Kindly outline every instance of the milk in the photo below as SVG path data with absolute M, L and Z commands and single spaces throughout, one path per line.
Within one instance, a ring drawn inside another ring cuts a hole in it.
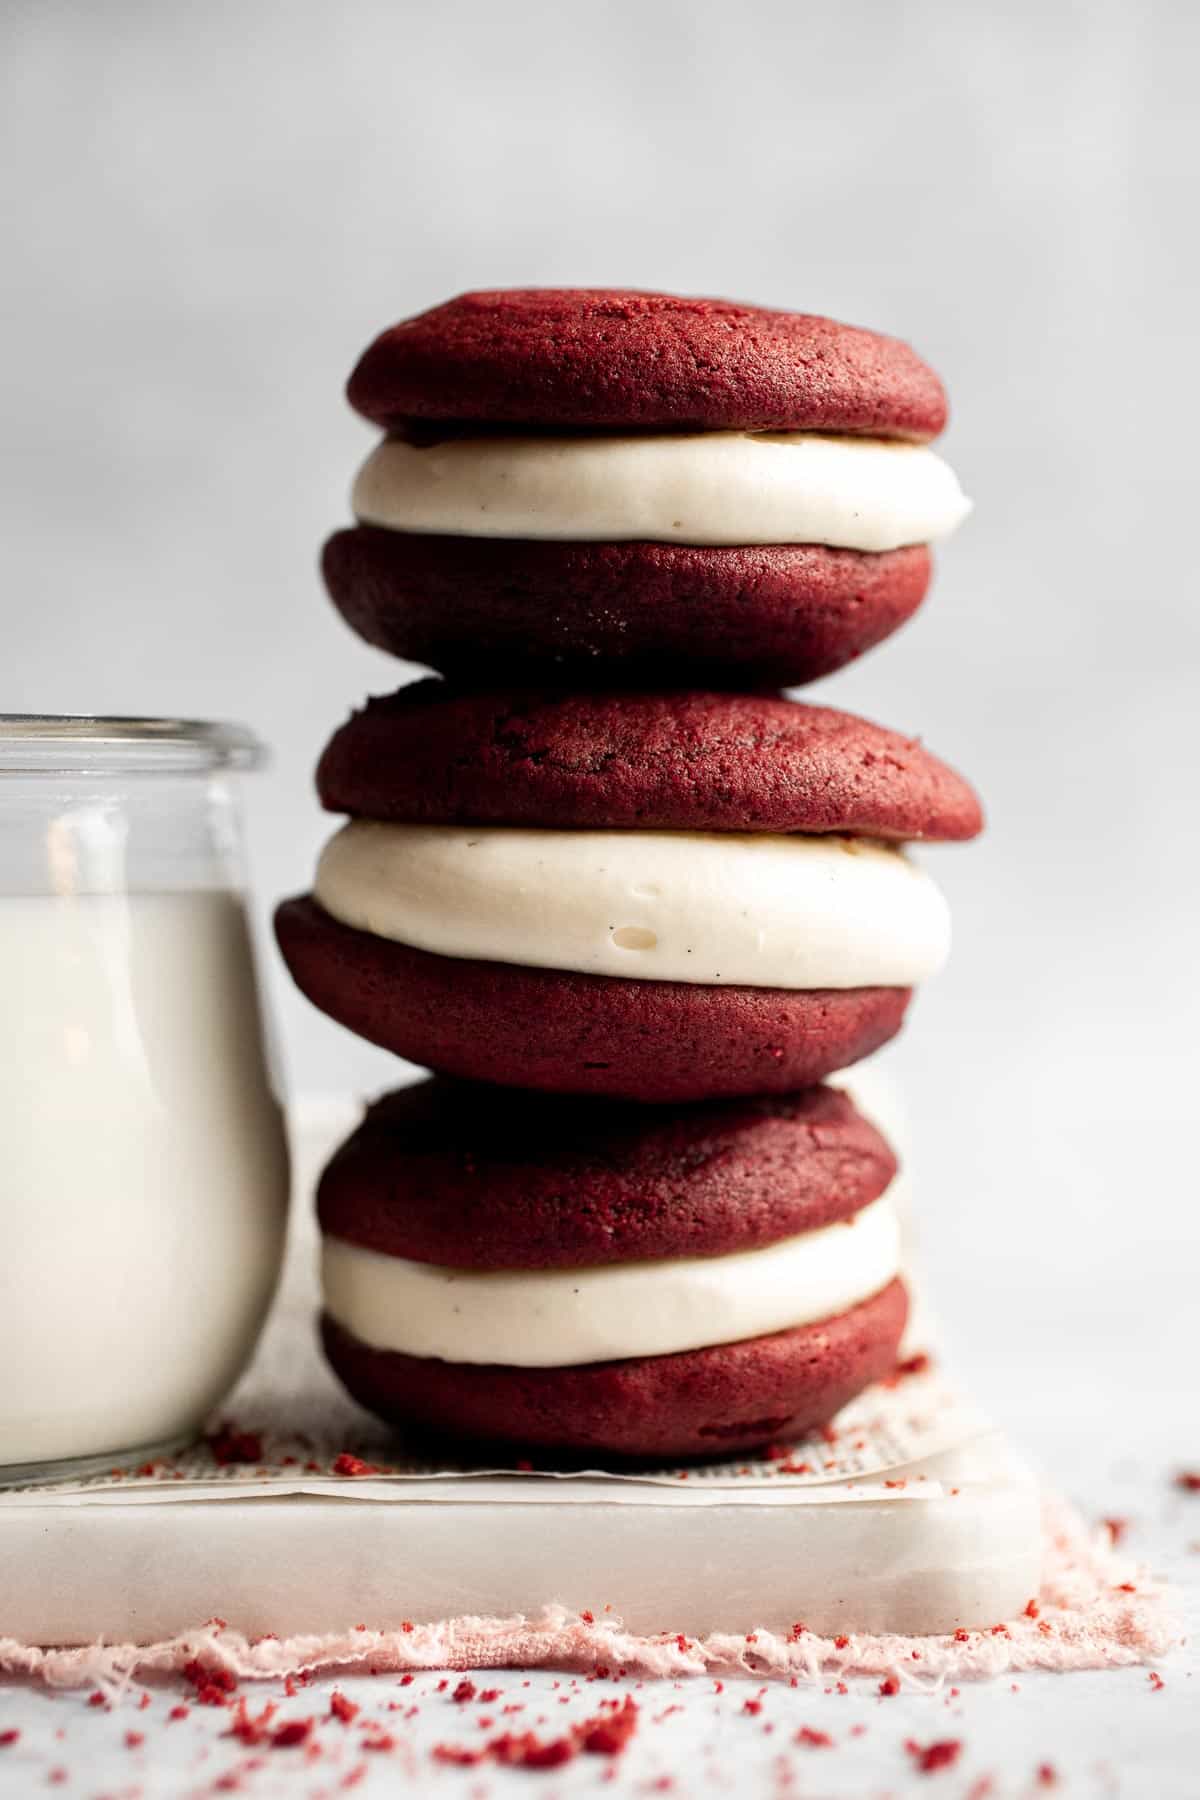
M 226 892 L 0 898 L 0 1465 L 123 1452 L 192 1434 L 229 1389 L 250 1355 L 275 1286 L 283 1246 L 287 1199 L 287 1157 L 279 1108 L 269 1085 L 247 925 L 240 900 Z

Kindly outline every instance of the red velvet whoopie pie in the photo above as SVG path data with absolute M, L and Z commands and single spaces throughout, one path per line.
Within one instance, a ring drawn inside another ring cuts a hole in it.
M 885 1192 L 897 1167 L 889 1146 L 843 1093 L 821 1086 L 783 1097 L 649 1110 L 600 1100 L 558 1100 L 435 1079 L 395 1092 L 377 1103 L 328 1165 L 317 1192 L 321 1233 L 377 1254 L 467 1271 L 577 1269 L 749 1252 L 851 1219 Z M 399 1427 L 516 1446 L 539 1457 L 554 1453 L 648 1459 L 731 1454 L 823 1425 L 862 1388 L 893 1369 L 908 1307 L 902 1282 L 897 1279 L 829 1318 L 757 1337 L 670 1354 L 560 1367 L 456 1362 L 371 1346 L 327 1313 L 321 1326 L 326 1355 L 353 1397 Z
M 353 629 L 379 649 L 463 678 L 540 670 L 545 677 L 616 683 L 687 679 L 712 685 L 778 687 L 806 682 L 846 664 L 898 628 L 919 606 L 930 582 L 930 554 L 922 543 L 877 553 L 812 544 L 698 546 L 646 541 L 606 543 L 429 535 L 362 524 L 333 534 L 321 561 L 330 597 Z M 472 292 L 388 328 L 366 349 L 349 380 L 348 396 L 355 409 L 388 432 L 421 444 L 461 435 L 813 432 L 927 443 L 944 429 L 947 402 L 939 378 L 902 341 L 822 317 L 720 300 L 615 290 L 563 289 Z

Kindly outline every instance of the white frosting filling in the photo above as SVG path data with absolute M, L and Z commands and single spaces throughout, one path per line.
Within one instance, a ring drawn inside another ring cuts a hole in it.
M 444 956 L 639 979 L 797 989 L 907 986 L 937 972 L 949 952 L 948 906 L 929 877 L 895 848 L 869 840 L 824 836 L 646 831 L 568 831 L 404 825 L 352 820 L 333 837 L 320 857 L 314 896 L 327 912 L 348 926 Z
M 894 1278 L 900 1267 L 900 1233 L 895 1209 L 886 1193 L 851 1219 L 753 1250 L 724 1255 L 537 1271 L 462 1271 L 385 1255 L 330 1236 L 322 1241 L 322 1278 L 326 1310 L 343 1328 L 373 1348 L 462 1363 L 557 1367 L 638 1356 L 656 1356 L 742 1340 L 826 1319 L 872 1297 Z
M 821 544 L 878 552 L 946 537 L 971 509 L 953 473 L 937 454 L 923 446 L 885 440 L 806 433 L 709 432 L 674 436 L 567 438 L 461 438 L 419 449 L 401 440 L 384 439 L 366 460 L 354 484 L 352 506 L 360 522 L 411 532 L 491 537 L 578 540 L 650 540 L 698 545 Z

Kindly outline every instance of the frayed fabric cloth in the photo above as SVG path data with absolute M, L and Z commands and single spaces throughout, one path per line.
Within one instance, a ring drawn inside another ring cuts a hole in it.
M 1181 1641 L 1165 1595 L 1135 1564 L 1115 1553 L 1105 1533 L 1090 1531 L 1072 1509 L 1053 1499 L 1045 1504 L 1045 1570 L 1041 1591 L 1022 1616 L 983 1629 L 929 1637 L 857 1634 L 828 1639 L 798 1628 L 786 1636 L 764 1630 L 734 1635 L 716 1632 L 700 1640 L 662 1632 L 650 1637 L 629 1634 L 613 1614 L 591 1619 L 551 1605 L 534 1617 L 465 1617 L 383 1631 L 358 1628 L 334 1635 L 249 1640 L 216 1620 L 167 1641 L 146 1645 L 100 1643 L 69 1649 L 39 1647 L 0 1637 L 0 1672 L 31 1677 L 55 1687 L 96 1686 L 114 1700 L 144 1677 L 168 1675 L 193 1665 L 247 1682 L 322 1672 L 391 1673 L 423 1670 L 550 1667 L 575 1672 L 622 1672 L 670 1678 L 717 1673 L 789 1678 L 816 1683 L 849 1676 L 895 1676 L 902 1686 L 915 1689 L 1032 1670 L 1064 1672 L 1145 1664 L 1159 1659 Z

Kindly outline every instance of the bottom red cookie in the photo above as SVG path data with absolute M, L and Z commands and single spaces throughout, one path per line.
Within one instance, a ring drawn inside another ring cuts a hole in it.
M 656 1460 L 698 1457 L 725 1458 L 823 1426 L 866 1386 L 893 1370 L 909 1307 L 905 1285 L 897 1278 L 872 1298 L 830 1319 L 766 1336 L 677 1354 L 555 1368 L 462 1364 L 371 1349 L 324 1315 L 321 1336 L 329 1362 L 353 1398 L 390 1423 L 435 1434 L 514 1446 L 526 1451 Z
M 877 554 L 808 544 L 722 547 L 639 542 L 602 543 L 514 540 L 427 535 L 363 526 L 335 533 L 323 550 L 323 573 L 330 596 L 348 623 L 363 639 L 391 653 L 465 678 L 483 672 L 490 683 L 507 667 L 527 681 L 534 667 L 619 683 L 676 682 L 684 668 L 692 681 L 775 688 L 806 682 L 841 667 L 897 629 L 919 606 L 930 581 L 930 554 L 923 544 Z
M 277 940 L 295 982 L 316 1006 L 357 1034 L 415 1063 L 459 1078 L 552 1092 L 587 1093 L 654 1103 L 789 1092 L 812 1084 L 870 1054 L 899 1031 L 912 991 L 905 988 L 794 990 L 624 979 L 438 956 L 343 925 L 307 896 L 283 902 L 274 917 Z

